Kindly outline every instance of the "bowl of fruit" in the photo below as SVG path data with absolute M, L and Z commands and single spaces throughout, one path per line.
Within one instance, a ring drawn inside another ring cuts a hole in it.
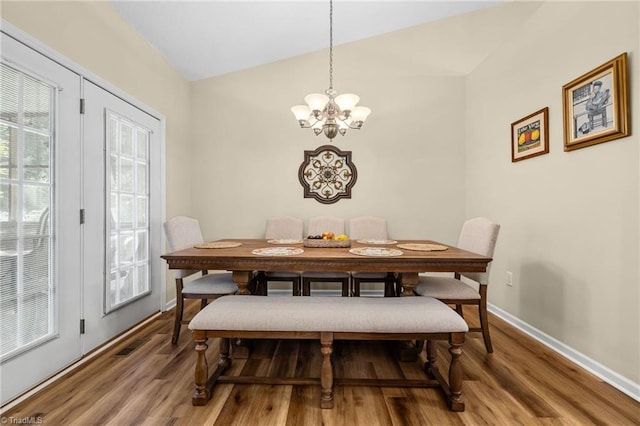
M 348 236 L 344 234 L 336 235 L 332 232 L 324 232 L 319 235 L 310 235 L 303 240 L 303 247 L 338 248 L 346 248 L 351 247 L 351 242 Z

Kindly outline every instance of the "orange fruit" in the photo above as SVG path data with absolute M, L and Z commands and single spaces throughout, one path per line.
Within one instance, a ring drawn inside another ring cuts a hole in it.
M 525 133 L 523 133 L 525 132 L 521 133 L 518 139 L 518 144 L 521 145 L 525 142 Z
M 534 129 L 531 136 L 531 140 L 534 141 L 539 139 L 540 137 L 540 132 L 537 128 L 535 131 Z

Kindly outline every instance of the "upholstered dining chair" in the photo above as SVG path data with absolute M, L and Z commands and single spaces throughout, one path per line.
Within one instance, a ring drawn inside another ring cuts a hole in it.
M 232 279 L 232 274 L 227 272 L 209 274 L 206 270 L 202 270 L 202 276 L 185 282 L 184 279 L 198 272 L 198 270 L 172 270 L 174 274 L 176 283 L 176 305 L 174 319 L 174 328 L 171 343 L 176 344 L 178 340 L 182 324 L 187 324 L 189 320 L 183 320 L 184 299 L 201 299 L 201 309 L 207 305 L 209 299 L 214 299 L 222 296 L 236 293 L 238 288 Z M 177 216 L 164 223 L 164 228 L 170 251 L 175 251 L 192 247 L 196 244 L 204 242 L 199 223 L 196 219 L 183 216 Z
M 469 327 L 469 331 L 482 333 L 487 352 L 493 352 L 490 336 L 487 309 L 487 289 L 489 281 L 491 263 L 489 264 L 485 273 L 455 273 L 454 277 L 420 276 L 418 283 L 413 292 L 418 295 L 436 298 L 445 303 L 456 306 L 456 311 L 463 316 L 462 305 L 477 305 L 479 311 L 480 327 Z M 489 257 L 493 256 L 500 226 L 486 218 L 480 217 L 465 221 L 460 234 L 457 247 L 469 251 Z
M 303 240 L 304 223 L 302 219 L 290 216 L 280 216 L 276 217 L 268 218 L 266 222 L 265 239 L 296 240 Z M 299 297 L 301 290 L 301 273 L 297 271 L 260 271 L 258 274 L 258 288 L 257 293 L 267 296 L 268 290 L 268 281 L 287 282 L 292 282 L 292 294 Z
M 352 240 L 360 240 L 364 239 L 377 240 L 388 240 L 387 225 L 385 218 L 370 216 L 361 216 L 349 219 L 349 235 Z M 375 283 L 384 283 L 384 293 L 385 297 L 391 297 L 396 295 L 396 291 L 395 287 L 396 279 L 395 274 L 390 272 L 351 272 L 351 295 L 358 297 L 360 296 L 360 285 L 362 282 Z
M 302 288 L 303 296 L 310 296 L 311 282 L 338 282 L 342 284 L 342 296 L 349 296 L 349 290 L 350 274 L 346 272 L 305 271 L 302 275 Z M 343 218 L 331 216 L 318 216 L 309 218 L 308 223 L 307 235 L 319 235 L 325 232 L 332 232 L 336 235 L 344 234 L 344 228 L 345 222 Z

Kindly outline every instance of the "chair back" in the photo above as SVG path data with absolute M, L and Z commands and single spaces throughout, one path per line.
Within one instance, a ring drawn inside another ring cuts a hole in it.
M 183 216 L 177 216 L 164 223 L 164 229 L 169 247 L 169 251 L 176 251 L 192 247 L 196 244 L 204 242 L 198 220 Z M 183 278 L 198 272 L 198 270 L 173 270 L 176 279 Z
M 500 226 L 486 218 L 480 217 L 466 220 L 463 226 L 459 237 L 458 244 L 459 248 L 489 257 L 493 257 L 494 250 L 496 244 Z M 487 267 L 487 271 L 483 273 L 474 273 L 466 272 L 460 274 L 483 285 L 487 285 L 489 280 L 491 262 Z
M 303 239 L 304 224 L 302 219 L 290 216 L 280 216 L 266 219 L 265 239 Z
M 371 216 L 360 216 L 362 217 L 351 218 L 349 221 L 349 237 L 354 240 L 361 239 L 375 239 L 384 240 L 388 239 L 387 226 L 386 220 L 384 218 Z
M 307 233 L 310 235 L 318 235 L 324 232 L 332 232 L 336 235 L 344 234 L 344 226 L 345 222 L 343 218 L 336 217 L 332 216 L 317 216 L 309 219 L 308 224 L 308 229 Z

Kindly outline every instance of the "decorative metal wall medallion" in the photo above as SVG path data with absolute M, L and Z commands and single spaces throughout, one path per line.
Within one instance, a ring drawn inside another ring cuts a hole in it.
M 325 204 L 332 204 L 343 198 L 351 198 L 351 188 L 356 184 L 357 172 L 355 165 L 351 161 L 351 151 L 342 151 L 330 145 L 324 145 L 313 151 L 304 151 L 304 160 L 299 169 L 299 180 L 304 189 L 304 198 L 314 198 L 318 201 Z

